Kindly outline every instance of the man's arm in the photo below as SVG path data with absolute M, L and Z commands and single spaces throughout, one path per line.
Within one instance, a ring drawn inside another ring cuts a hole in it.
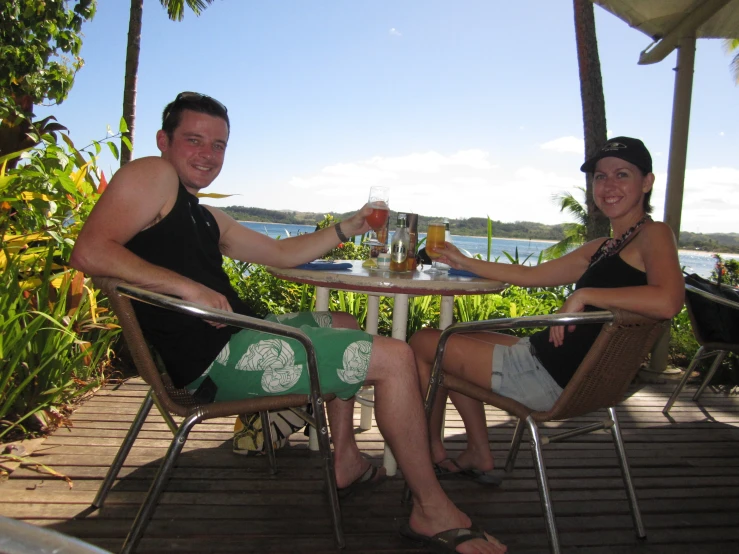
M 335 226 L 299 236 L 276 240 L 247 228 L 220 210 L 208 206 L 209 211 L 215 216 L 221 234 L 220 249 L 223 254 L 237 260 L 283 268 L 292 267 L 317 259 L 340 243 Z M 357 213 L 341 222 L 341 231 L 347 238 L 369 231 L 369 226 L 365 219 L 373 209 L 366 205 Z
M 157 292 L 175 295 L 187 300 L 222 309 L 231 310 L 225 297 L 198 283 L 162 267 L 151 264 L 128 250 L 124 245 L 140 231 L 150 226 L 170 212 L 177 198 L 179 180 L 173 167 L 166 160 L 150 157 L 132 161 L 117 172 L 91 212 L 78 237 L 70 259 L 71 265 L 89 275 L 117 277 L 133 285 Z

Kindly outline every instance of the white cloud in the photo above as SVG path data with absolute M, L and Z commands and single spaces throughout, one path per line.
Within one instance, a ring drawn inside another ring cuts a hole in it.
M 544 150 L 550 150 L 562 153 L 569 153 L 584 154 L 584 144 L 583 139 L 571 136 L 566 136 L 555 139 L 542 144 L 540 148 Z
M 371 185 L 385 185 L 391 188 L 390 206 L 395 210 L 456 218 L 463 217 L 484 217 L 488 215 L 494 219 L 505 221 L 527 220 L 554 224 L 564 220 L 551 196 L 582 184 L 578 174 L 578 180 L 528 168 L 503 170 L 490 161 L 490 153 L 480 149 L 470 149 L 447 154 L 432 151 L 393 157 L 378 156 L 366 160 L 329 165 L 314 175 L 293 177 L 288 184 L 296 187 L 295 196 L 308 194 L 301 209 L 308 211 L 322 211 L 330 204 L 332 210 L 345 211 L 359 208 Z
M 389 31 L 389 33 L 390 35 L 399 37 L 403 35 L 395 28 L 391 28 Z
M 581 194 L 576 188 L 585 186 L 584 175 L 566 159 L 553 164 L 550 159 L 544 169 L 536 158 L 519 165 L 515 160 L 480 149 L 469 149 L 450 153 L 432 151 L 411 153 L 401 156 L 378 156 L 356 161 L 348 161 L 327 165 L 318 171 L 267 184 L 244 193 L 243 182 L 236 178 L 232 191 L 219 187 L 218 192 L 241 192 L 245 196 L 236 202 L 266 208 L 318 212 L 334 211 L 345 212 L 358 209 L 367 199 L 369 188 L 374 185 L 390 186 L 390 205 L 393 210 L 421 213 L 428 216 L 462 218 L 487 216 L 503 222 L 526 221 L 555 224 L 571 221 L 569 216 L 560 212 L 554 197 L 568 191 L 581 201 Z M 692 232 L 739 232 L 739 168 L 715 167 L 686 170 L 681 229 Z M 655 220 L 663 220 L 666 179 L 665 173 L 657 173 L 652 199 Z M 233 205 L 235 198 L 216 202 L 216 205 Z M 502 159 L 499 165 L 490 161 L 493 157 Z

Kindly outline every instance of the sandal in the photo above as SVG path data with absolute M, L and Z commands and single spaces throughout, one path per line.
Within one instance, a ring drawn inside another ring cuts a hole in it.
M 346 487 L 337 489 L 339 498 L 343 499 L 355 493 L 365 490 L 370 490 L 382 484 L 387 478 L 386 472 L 380 473 L 380 469 L 374 465 L 370 465 L 366 471 L 358 478 Z
M 455 459 L 447 458 L 436 464 L 433 464 L 435 473 L 438 480 L 468 480 L 479 484 L 493 487 L 497 487 L 501 485 L 503 480 L 501 477 L 489 474 L 477 469 L 471 468 L 463 469 Z M 442 466 L 441 464 L 448 461 L 457 469 L 452 470 Z
M 493 544 L 498 544 L 502 548 L 506 548 L 495 539 L 494 542 L 489 541 L 487 536 L 483 530 L 474 524 L 467 528 L 460 528 L 447 530 L 436 534 L 432 536 L 423 535 L 412 530 L 408 524 L 403 524 L 400 529 L 401 536 L 422 544 L 431 551 L 438 554 L 455 553 L 456 547 L 465 542 L 476 539 L 482 539 Z

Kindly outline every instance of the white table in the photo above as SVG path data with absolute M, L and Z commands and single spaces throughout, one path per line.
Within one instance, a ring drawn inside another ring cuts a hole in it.
M 406 341 L 409 296 L 441 295 L 441 304 L 439 328 L 444 329 L 453 323 L 454 295 L 486 294 L 498 292 L 506 287 L 506 283 L 479 278 L 451 276 L 444 272 L 432 273 L 427 270 L 399 273 L 362 267 L 363 260 L 351 261 L 352 269 L 336 270 L 318 270 L 294 268 L 283 269 L 271 267 L 266 268 L 271 274 L 286 280 L 316 286 L 316 311 L 327 311 L 329 304 L 329 291 L 332 289 L 368 293 L 368 309 L 365 332 L 377 335 L 380 296 L 394 297 L 394 305 L 392 317 L 392 337 L 401 340 Z M 397 468 L 394 458 L 386 446 L 384 464 L 388 475 L 395 475 Z M 366 409 L 363 405 L 361 429 L 369 429 L 371 420 L 371 409 Z

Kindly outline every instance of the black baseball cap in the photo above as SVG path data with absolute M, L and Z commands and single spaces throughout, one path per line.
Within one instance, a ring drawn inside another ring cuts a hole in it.
M 652 159 L 649 152 L 641 140 L 629 137 L 620 136 L 610 139 L 598 150 L 596 154 L 586 161 L 580 168 L 582 172 L 591 173 L 595 172 L 595 167 L 598 161 L 607 157 L 615 157 L 626 161 L 636 166 L 646 174 L 652 173 Z

